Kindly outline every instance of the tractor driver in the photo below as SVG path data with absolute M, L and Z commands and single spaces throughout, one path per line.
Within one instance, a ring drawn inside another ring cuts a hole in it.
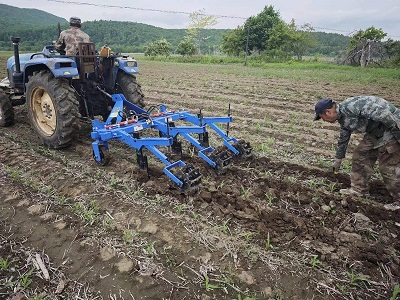
M 65 30 L 61 32 L 59 37 L 57 41 L 55 42 L 55 46 L 58 51 L 65 51 L 66 56 L 74 56 L 78 54 L 78 43 L 87 43 L 91 41 L 88 35 L 80 29 L 81 27 L 81 19 L 78 17 L 71 17 L 69 21 L 70 29 Z

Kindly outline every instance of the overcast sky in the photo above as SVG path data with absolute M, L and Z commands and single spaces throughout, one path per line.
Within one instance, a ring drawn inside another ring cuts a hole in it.
M 163 0 L 117 0 L 107 1 L 86 0 L 82 1 L 72 0 L 18 0 L 8 1 L 0 0 L 1 3 L 24 8 L 36 8 L 67 19 L 71 16 L 79 16 L 83 21 L 102 20 L 129 21 L 147 24 L 165 28 L 186 28 L 190 22 L 189 13 L 204 9 L 206 14 L 218 16 L 218 24 L 213 28 L 235 28 L 239 25 L 243 25 L 246 18 L 256 15 L 262 11 L 265 6 L 272 5 L 287 23 L 293 18 L 298 26 L 308 22 L 318 31 L 335 32 L 347 35 L 359 29 L 365 29 L 371 26 L 381 29 L 394 39 L 400 40 L 400 0 L 289 0 L 272 0 L 268 1 L 254 0 Z

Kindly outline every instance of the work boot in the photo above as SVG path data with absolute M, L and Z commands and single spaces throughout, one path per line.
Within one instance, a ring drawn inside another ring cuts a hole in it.
M 384 207 L 386 210 L 395 211 L 400 210 L 400 201 L 396 201 L 388 204 L 385 204 Z
M 345 195 L 351 195 L 356 196 L 365 197 L 369 196 L 369 194 L 368 192 L 364 193 L 358 191 L 353 189 L 354 188 L 349 188 L 345 189 L 340 189 L 340 194 Z

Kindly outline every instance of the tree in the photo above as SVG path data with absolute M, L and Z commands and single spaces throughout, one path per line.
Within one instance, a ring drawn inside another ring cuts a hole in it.
M 165 39 L 161 39 L 147 45 L 145 48 L 145 56 L 163 56 L 167 57 L 170 56 L 171 48 L 171 44 Z
M 176 50 L 177 53 L 184 56 L 191 56 L 195 54 L 197 49 L 195 44 L 193 42 L 189 37 L 185 37 L 179 44 Z
M 245 38 L 243 28 L 238 26 L 237 28 L 224 34 L 222 38 L 222 42 L 221 47 L 222 51 L 231 56 L 238 56 L 245 51 L 243 40 Z
M 298 28 L 295 23 L 294 19 L 292 19 L 290 24 L 288 25 L 289 29 L 289 48 L 297 58 L 300 61 L 305 52 L 316 44 L 316 40 L 311 34 L 314 30 L 312 26 L 308 23 L 305 24 Z
M 353 35 L 350 41 L 350 49 L 345 62 L 354 65 L 360 65 L 361 67 L 365 67 L 372 61 L 374 57 L 378 57 L 380 60 L 385 55 L 383 45 L 381 41 L 387 34 L 381 29 L 376 29 L 373 25 L 365 30 L 360 30 Z
M 400 41 L 395 41 L 391 39 L 388 39 L 387 41 L 383 43 L 383 46 L 386 51 L 389 60 L 396 65 L 400 65 Z
M 246 20 L 244 27 L 248 29 L 249 33 L 249 46 L 248 48 L 249 52 L 256 51 L 259 53 L 266 49 L 267 46 L 266 41 L 268 41 L 274 27 L 284 22 L 281 18 L 279 12 L 274 10 L 274 6 L 265 6 L 262 12 L 254 17 L 251 17 Z
M 204 9 L 190 13 L 189 17 L 191 22 L 187 29 L 187 36 L 196 42 L 198 49 L 198 53 L 201 54 L 201 47 L 204 41 L 210 37 L 205 35 L 206 34 L 205 30 L 217 24 L 219 22 L 212 16 L 206 15 Z
M 280 17 L 279 12 L 275 11 L 273 6 L 265 6 L 263 10 L 260 14 L 248 18 L 245 22 L 243 26 L 229 32 L 223 36 L 222 48 L 225 53 L 232 55 L 236 55 L 247 50 L 247 54 L 251 54 L 253 52 L 258 52 L 259 54 L 263 51 L 267 49 L 268 46 L 266 42 L 269 40 L 273 31 L 274 27 L 282 25 L 284 22 Z

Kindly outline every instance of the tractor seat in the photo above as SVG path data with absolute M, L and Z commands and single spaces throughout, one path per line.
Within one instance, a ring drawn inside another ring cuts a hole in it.
M 80 78 L 85 78 L 85 75 L 89 73 L 93 73 L 95 71 L 96 63 L 96 58 L 95 43 L 79 43 L 78 46 L 78 50 L 79 72 Z

